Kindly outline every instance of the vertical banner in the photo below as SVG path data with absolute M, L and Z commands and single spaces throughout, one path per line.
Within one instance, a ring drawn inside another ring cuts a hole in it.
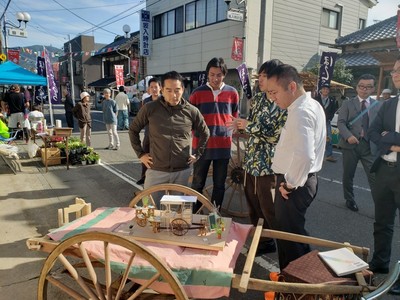
M 207 82 L 207 75 L 205 71 L 201 71 L 203 72 L 198 72 L 198 86 L 201 86 L 206 84 Z
M 7 52 L 7 56 L 9 61 L 11 61 L 16 64 L 19 64 L 20 58 L 20 51 L 18 50 L 12 49 L 8 49 Z
M 243 63 L 237 67 L 239 78 L 241 84 L 244 92 L 245 93 L 248 100 L 252 98 L 252 92 L 249 77 L 248 71 L 247 67 L 245 63 Z
M 397 14 L 397 21 L 396 34 L 396 38 L 397 48 L 400 48 L 400 9 L 398 9 Z
M 115 70 L 116 84 L 118 89 L 120 86 L 124 86 L 124 80 L 123 69 L 123 65 L 114 65 Z
M 321 86 L 325 85 L 326 84 L 330 84 L 330 82 L 333 76 L 335 62 L 337 57 L 337 53 L 333 52 L 322 52 L 320 62 L 319 77 L 318 81 L 317 92 L 320 90 Z
M 131 69 L 131 75 L 135 74 L 134 75 L 135 77 L 135 82 L 139 81 L 138 80 L 139 70 L 139 60 L 135 60 L 133 59 L 129 62 L 131 62 L 130 71 Z
M 45 86 L 35 86 L 34 101 L 35 105 L 36 104 L 42 105 L 43 103 L 47 103 L 48 99 L 47 98 L 47 87 Z M 37 74 L 41 76 L 46 77 L 46 71 L 45 62 L 44 58 L 40 57 L 37 57 Z
M 58 88 L 55 81 L 55 78 L 52 66 L 47 49 L 44 49 L 44 57 L 46 69 L 46 75 L 47 79 L 48 87 L 49 98 L 52 104 L 62 103 L 61 102 L 59 98 L 59 93 Z
M 243 58 L 243 39 L 242 39 L 235 37 L 233 40 L 231 55 L 231 58 L 236 61 L 241 61 Z
M 140 15 L 140 55 L 143 56 L 150 56 L 150 48 L 151 26 L 150 11 L 145 10 L 141 10 Z

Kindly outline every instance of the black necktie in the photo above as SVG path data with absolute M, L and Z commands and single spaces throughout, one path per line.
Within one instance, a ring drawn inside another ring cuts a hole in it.
M 363 138 L 367 140 L 367 133 L 369 125 L 369 119 L 368 112 L 365 112 L 362 118 Z M 366 100 L 364 100 L 362 101 L 361 110 L 363 111 L 367 109 L 366 106 Z

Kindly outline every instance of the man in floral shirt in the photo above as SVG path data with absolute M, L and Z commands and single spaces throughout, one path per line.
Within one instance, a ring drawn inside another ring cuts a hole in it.
M 264 229 L 274 228 L 275 222 L 274 206 L 271 189 L 274 185 L 274 173 L 271 168 L 275 146 L 278 142 L 281 130 L 285 123 L 287 115 L 286 110 L 282 110 L 272 101 L 266 98 L 266 87 L 267 71 L 283 63 L 278 60 L 272 60 L 264 63 L 260 68 L 258 74 L 258 80 L 260 92 L 255 95 L 251 102 L 251 106 L 249 115 L 247 119 L 235 119 L 227 125 L 236 130 L 244 130 L 249 137 L 246 144 L 244 160 L 245 178 L 245 183 L 244 188 L 249 210 L 250 218 L 253 225 L 256 226 L 259 218 L 264 218 Z M 256 255 L 260 255 L 277 251 L 276 250 L 274 239 L 262 239 L 259 244 Z

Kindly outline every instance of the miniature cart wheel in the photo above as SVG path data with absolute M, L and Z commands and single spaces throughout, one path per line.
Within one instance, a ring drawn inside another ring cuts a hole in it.
M 180 218 L 177 218 L 172 221 L 171 220 L 172 233 L 178 236 L 182 236 L 186 234 L 188 231 L 190 226 L 189 225 L 184 219 Z
M 69 299 L 68 296 L 74 299 L 135 299 L 140 295 L 152 288 L 152 284 L 156 284 L 162 281 L 169 287 L 172 294 L 178 299 L 188 299 L 183 287 L 175 275 L 168 266 L 151 251 L 139 242 L 109 233 L 90 232 L 73 236 L 60 243 L 48 256 L 41 271 L 38 284 L 37 299 Z M 155 270 L 145 279 L 139 279 L 137 274 L 134 270 L 141 268 L 134 263 L 138 260 L 147 262 L 150 269 Z M 91 250 L 95 246 L 103 252 L 102 258 L 94 258 Z M 114 261 L 116 253 L 125 255 L 127 259 L 123 263 Z M 128 277 L 134 281 L 128 280 Z
M 147 219 L 145 215 L 142 213 L 143 214 L 138 214 L 136 217 L 136 222 L 139 226 L 144 227 L 145 227 L 147 223 Z

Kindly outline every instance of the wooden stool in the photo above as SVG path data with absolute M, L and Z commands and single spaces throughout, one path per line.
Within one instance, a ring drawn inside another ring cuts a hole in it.
M 73 204 L 69 206 L 62 209 L 58 209 L 58 226 L 60 227 L 64 225 L 65 224 L 70 222 L 69 218 L 69 214 L 74 213 L 75 213 L 75 219 L 79 218 L 88 214 L 91 213 L 91 203 L 87 203 L 82 199 L 77 197 L 76 199 L 75 197 L 75 204 Z

